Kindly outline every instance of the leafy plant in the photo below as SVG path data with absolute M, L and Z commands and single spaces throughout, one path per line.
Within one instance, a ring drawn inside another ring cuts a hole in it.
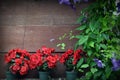
M 88 71 L 86 73 L 84 78 L 81 79 L 83 80 L 110 80 L 110 76 L 112 76 L 113 71 L 112 67 L 114 67 L 114 63 L 112 59 L 115 59 L 117 63 L 116 63 L 120 68 L 119 63 L 120 62 L 116 60 L 119 59 L 120 59 L 120 31 L 119 33 L 120 27 L 119 23 L 120 19 L 120 16 L 118 15 L 112 14 L 114 13 L 118 13 L 114 11 L 116 11 L 116 7 L 115 0 L 97 0 L 87 8 L 85 9 L 81 12 L 81 16 L 79 17 L 78 22 L 78 23 L 82 24 L 75 30 L 82 31 L 80 34 L 75 36 L 78 40 L 76 44 L 75 45 L 75 49 L 76 49 L 80 46 L 82 46 L 84 51 L 87 53 L 86 64 L 89 65 Z M 78 65 L 79 69 L 81 69 L 81 65 L 80 68 Z M 118 68 L 117 70 L 119 70 Z

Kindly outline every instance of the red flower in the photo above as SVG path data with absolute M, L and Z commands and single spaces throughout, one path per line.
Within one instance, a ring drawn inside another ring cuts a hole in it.
M 69 49 L 64 53 L 62 54 L 59 61 L 64 64 L 66 65 L 67 69 L 72 70 L 73 70 L 75 65 L 76 65 L 78 61 L 82 56 L 83 55 L 81 55 L 83 51 L 81 49 L 77 49 L 79 50 L 74 51 L 70 49 Z M 69 68 L 69 66 L 70 66 L 70 67 Z
M 45 59 L 48 61 L 52 63 L 54 63 L 58 60 L 53 56 L 49 56 Z
M 48 67 L 52 69 L 53 68 L 56 66 L 54 63 L 48 62 Z
M 65 59 L 62 57 L 61 59 L 60 57 L 60 62 L 63 63 L 65 63 Z
M 60 59 L 60 62 L 62 63 L 66 63 L 65 62 L 69 57 L 70 56 L 66 53 L 62 54 L 62 55 Z
M 7 55 L 5 55 L 5 63 L 9 63 L 11 60 L 11 58 Z
M 72 49 L 68 49 L 66 53 L 66 54 L 71 55 L 73 54 L 73 50 Z
M 74 57 L 72 58 L 74 58 L 73 62 L 74 66 L 81 57 L 81 54 L 82 50 L 80 48 L 78 51 L 77 49 L 74 53 Z
M 42 49 L 42 53 L 46 55 L 50 55 L 53 51 L 54 53 L 54 49 L 52 48 L 48 48 L 45 46 L 43 46 Z
M 14 73 L 15 74 L 16 73 L 18 73 L 16 72 L 20 70 L 20 66 L 17 64 L 14 65 L 10 66 L 10 68 L 13 74 Z
M 53 48 L 48 48 L 44 46 L 43 46 L 41 50 L 39 48 L 36 52 L 36 53 L 31 55 L 30 58 L 30 64 L 29 62 L 30 69 L 33 69 L 38 68 L 36 69 L 47 71 L 45 70 L 51 69 L 55 67 L 58 60 L 59 60 L 59 56 L 57 55 L 55 55 L 51 54 L 55 51 L 54 50 Z
M 19 65 L 22 64 L 22 59 L 18 59 L 20 58 L 16 59 L 15 58 L 15 63 Z
M 31 69 L 35 69 L 37 66 L 42 64 L 42 59 L 40 55 L 41 54 L 35 53 L 37 54 L 32 54 L 30 57 L 30 64 L 29 64 Z
M 28 65 L 26 64 L 22 66 L 21 65 L 20 74 L 23 75 L 27 74 L 28 70 Z
M 55 56 L 52 55 L 47 57 L 48 65 L 49 68 L 54 68 L 56 65 L 57 60 L 58 62 L 58 55 L 53 55 Z
M 24 73 L 25 75 L 25 70 L 24 72 L 22 67 L 25 66 L 26 67 L 27 65 L 27 71 L 29 69 L 28 64 L 30 61 L 29 62 L 30 54 L 25 50 L 17 49 L 13 49 L 9 51 L 5 56 L 5 63 L 6 63 L 10 64 L 8 65 L 10 70 L 11 70 L 11 72 L 15 74 L 15 73 L 19 73 L 23 75 Z
M 14 58 L 12 59 L 16 58 L 16 52 L 12 52 L 14 53 L 10 53 L 9 55 L 11 59 Z

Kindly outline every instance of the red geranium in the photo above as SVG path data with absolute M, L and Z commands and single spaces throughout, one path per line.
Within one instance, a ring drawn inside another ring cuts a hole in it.
M 28 65 L 29 67 L 29 60 L 30 56 L 29 52 L 25 51 L 27 50 L 15 49 L 10 50 L 6 55 L 5 53 L 5 63 L 8 64 L 8 71 L 9 69 L 12 73 L 16 74 L 19 73 L 21 75 L 27 74 L 27 73 L 29 69 Z
M 43 71 L 46 71 L 55 67 L 56 67 L 56 64 L 59 59 L 59 56 L 56 54 L 52 54 L 55 50 L 52 48 L 48 48 L 44 46 L 43 45 L 42 49 L 39 49 L 35 52 L 37 53 L 35 53 L 30 56 L 30 64 L 29 64 L 31 69 L 35 69 L 36 68 Z
M 84 52 L 80 49 L 79 49 L 75 51 L 71 50 L 73 49 L 68 49 L 66 52 L 61 55 L 60 60 L 61 63 L 65 64 L 66 67 L 68 71 L 69 69 L 69 71 L 74 69 L 76 64 L 77 64 L 78 60 L 82 57 L 83 53 Z
M 32 54 L 30 57 L 30 65 L 29 63 L 30 69 L 34 69 L 38 66 L 42 65 L 42 58 L 40 54 L 38 53 L 34 53 L 36 54 Z

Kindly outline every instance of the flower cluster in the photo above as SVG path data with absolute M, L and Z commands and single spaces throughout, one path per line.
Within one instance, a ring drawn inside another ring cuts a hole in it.
M 118 71 L 120 68 L 120 60 L 115 59 L 117 58 L 112 58 L 111 61 L 113 66 L 112 67 L 113 72 L 114 71 Z
M 16 49 L 12 49 L 14 50 L 10 50 L 5 56 L 5 63 L 7 63 L 9 67 L 8 66 L 8 71 L 9 69 L 12 73 L 16 74 L 19 73 L 21 75 L 27 74 L 27 73 L 29 69 L 29 59 L 30 55 L 26 50 Z
M 59 56 L 56 54 L 51 54 L 55 51 L 54 50 L 53 48 L 48 48 L 44 46 L 45 47 L 42 47 L 41 51 L 40 49 L 36 51 L 36 53 L 31 55 L 30 58 L 30 68 L 33 69 L 38 68 L 40 70 L 44 71 L 48 71 L 48 70 L 53 68 L 56 67 L 56 64 L 59 59 Z
M 28 70 L 30 69 L 32 70 L 37 68 L 38 70 L 43 71 L 48 71 L 56 67 L 57 62 L 59 61 L 64 64 L 66 65 L 68 71 L 69 69 L 70 71 L 74 69 L 77 63 L 80 59 L 82 56 L 83 58 L 84 52 L 80 49 L 79 49 L 75 51 L 74 51 L 71 49 L 69 49 L 64 53 L 60 56 L 57 54 L 53 54 L 55 50 L 54 48 L 48 48 L 45 46 L 41 47 L 43 48 L 37 50 L 36 53 L 31 54 L 25 50 L 17 49 L 13 49 L 8 52 L 5 56 L 5 63 L 7 63 L 9 67 L 8 66 L 8 70 L 10 70 L 13 74 L 17 74 L 17 73 L 21 75 L 23 75 L 27 74 Z
M 96 58 L 94 60 L 98 67 L 100 68 L 104 68 L 105 64 L 102 64 L 104 63 L 100 60 Z
M 106 61 L 109 62 L 113 65 L 109 65 L 112 71 L 116 71 L 120 70 L 120 59 L 116 59 L 116 57 L 115 53 L 112 53 L 112 57 L 111 60 Z M 95 57 L 94 61 L 96 64 L 98 68 L 104 68 L 106 66 L 105 63 L 104 63 L 100 60 L 96 58 Z
M 66 65 L 67 70 L 71 71 L 71 69 L 72 71 L 79 60 L 82 56 L 83 55 L 83 51 L 80 49 L 79 49 L 75 51 L 74 51 L 70 49 L 68 49 L 65 53 L 61 55 L 60 62 Z
M 75 5 L 73 5 L 82 1 L 87 2 L 90 0 L 58 0 L 59 2 L 59 4 L 64 4 L 69 6 L 73 8 L 74 9 L 75 9 Z

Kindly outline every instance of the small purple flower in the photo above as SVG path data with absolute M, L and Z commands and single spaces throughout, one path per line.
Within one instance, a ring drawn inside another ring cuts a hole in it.
M 104 65 L 101 60 L 97 59 L 94 59 L 94 60 L 99 68 L 103 68 L 104 66 Z
M 120 10 L 120 2 L 118 2 L 117 5 L 117 11 L 119 14 Z
M 119 70 L 120 68 L 120 60 L 116 60 L 115 58 L 112 58 L 111 61 L 113 65 L 112 70 L 115 71 Z
M 70 5 L 70 3 L 71 5 L 70 0 L 58 0 L 59 2 L 59 4 L 65 4 Z
M 59 2 L 59 4 L 65 4 L 69 6 L 74 10 L 76 10 L 76 9 L 75 5 L 70 2 L 70 0 L 58 0 Z M 78 0 L 74 0 L 76 1 Z

